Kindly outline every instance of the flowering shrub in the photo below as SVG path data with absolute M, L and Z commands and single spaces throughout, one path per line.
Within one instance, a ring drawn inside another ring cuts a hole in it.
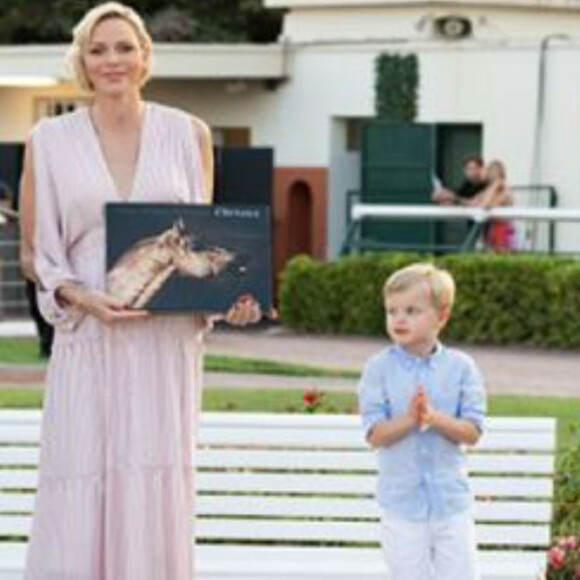
M 548 553 L 548 567 L 546 580 L 580 580 L 580 543 L 577 536 L 572 535 L 570 536 L 557 538 L 554 544 L 550 549 Z
M 564 537 L 573 535 L 580 536 L 580 423 L 574 422 L 571 427 L 569 444 L 559 455 L 556 477 L 553 533 L 559 537 Z
M 314 388 L 311 388 L 304 391 L 303 399 L 305 411 L 309 413 L 314 413 L 319 408 L 322 403 L 322 400 L 324 396 L 324 393 Z
M 579 423 L 573 423 L 570 435 L 570 444 L 560 455 L 557 468 L 554 521 L 554 533 L 558 536 L 548 553 L 548 567 L 546 580 L 580 580 L 580 451 L 580 427 Z

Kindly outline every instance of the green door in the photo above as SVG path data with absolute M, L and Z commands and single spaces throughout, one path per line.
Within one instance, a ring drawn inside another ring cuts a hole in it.
M 430 204 L 435 170 L 436 130 L 435 125 L 421 124 L 401 124 L 372 119 L 363 126 L 362 149 L 361 202 L 366 203 L 395 204 Z M 435 240 L 435 224 L 425 220 L 366 220 L 361 231 L 362 239 L 366 242 L 377 242 L 393 247 L 406 249 L 421 248 L 432 251 Z

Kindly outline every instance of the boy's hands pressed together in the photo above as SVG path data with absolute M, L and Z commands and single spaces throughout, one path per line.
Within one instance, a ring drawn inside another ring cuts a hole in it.
M 421 430 L 425 430 L 431 427 L 437 428 L 438 420 L 444 415 L 435 409 L 431 404 L 428 396 L 423 386 L 419 385 L 417 393 L 415 397 L 415 403 L 417 408 L 418 418 L 418 424 Z
M 470 421 L 462 419 L 457 419 L 435 409 L 431 404 L 423 386 L 419 385 L 417 392 L 411 402 L 420 430 L 425 430 L 431 427 L 435 429 L 448 438 L 456 442 L 472 445 L 478 441 L 480 434 L 476 426 Z
M 419 393 L 418 393 L 410 400 L 407 414 L 408 414 L 409 418 L 415 426 L 419 426 L 421 421 L 422 408 L 419 396 Z
M 388 446 L 395 443 L 418 428 L 422 431 L 433 428 L 449 439 L 458 443 L 473 445 L 479 440 L 480 433 L 475 424 L 468 420 L 462 419 L 457 419 L 442 412 L 433 407 L 423 386 L 419 385 L 417 392 L 410 401 L 408 409 L 406 413 L 396 418 L 380 421 L 367 433 L 367 440 L 373 447 Z
M 418 417 L 418 424 L 420 428 L 424 428 L 429 426 L 427 420 L 432 412 L 432 409 L 429 403 L 429 401 L 423 385 L 418 385 L 417 393 L 414 398 L 415 403 Z
M 417 389 L 417 392 L 412 399 L 410 404 L 412 409 L 412 413 L 415 419 L 416 424 L 420 430 L 425 430 L 431 426 L 433 421 L 435 412 L 432 406 L 430 405 L 428 397 L 423 386 L 419 385 Z

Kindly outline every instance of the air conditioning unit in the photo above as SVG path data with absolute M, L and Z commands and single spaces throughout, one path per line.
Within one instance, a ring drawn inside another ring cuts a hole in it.
M 473 28 L 471 20 L 462 16 L 450 15 L 449 16 L 439 17 L 434 20 L 434 29 L 436 34 L 440 37 L 452 40 L 458 40 L 467 38 L 472 35 Z

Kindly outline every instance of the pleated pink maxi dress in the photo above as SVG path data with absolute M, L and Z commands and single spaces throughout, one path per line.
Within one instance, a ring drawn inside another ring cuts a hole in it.
M 36 191 L 36 269 L 43 286 L 38 298 L 44 315 L 57 326 L 54 349 L 48 368 L 42 425 L 38 490 L 24 580 L 190 580 L 193 576 L 193 504 L 192 449 L 196 435 L 202 376 L 203 337 L 209 326 L 201 315 L 153 316 L 148 319 L 105 326 L 95 318 L 56 304 L 53 291 L 62 280 L 75 281 L 91 289 L 104 290 L 105 258 L 104 203 L 120 200 L 86 108 L 54 119 L 40 121 L 32 133 Z M 137 168 L 130 202 L 204 202 L 199 142 L 189 115 L 162 105 L 146 103 Z

